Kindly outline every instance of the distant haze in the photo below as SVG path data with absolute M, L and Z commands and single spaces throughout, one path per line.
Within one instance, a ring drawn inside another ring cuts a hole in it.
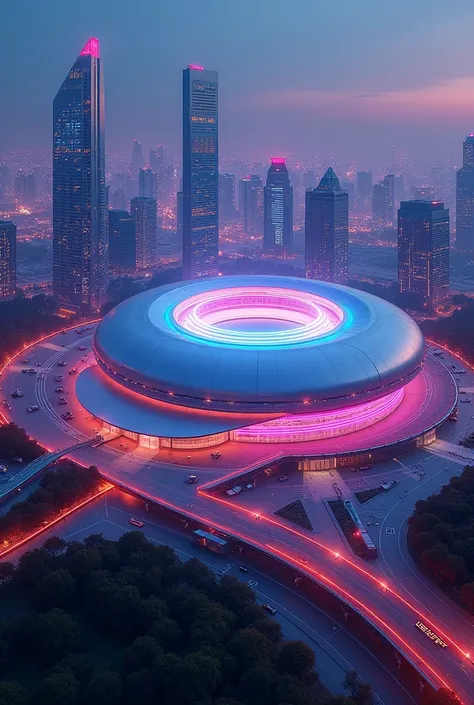
M 88 37 L 96 35 L 100 38 L 106 85 L 107 150 L 130 155 L 133 137 L 141 140 L 145 149 L 152 144 L 165 143 L 178 153 L 180 146 L 181 116 L 181 70 L 191 62 L 219 71 L 221 154 L 245 158 L 257 153 L 263 155 L 334 156 L 346 160 L 370 161 L 393 154 L 455 164 L 461 161 L 461 143 L 466 133 L 474 131 L 474 0 L 467 0 L 291 0 L 80 0 L 79 4 L 57 0 L 3 0 L 0 36 L 3 58 L 0 145 L 2 153 L 24 148 L 49 148 L 51 140 L 51 106 L 54 95 Z

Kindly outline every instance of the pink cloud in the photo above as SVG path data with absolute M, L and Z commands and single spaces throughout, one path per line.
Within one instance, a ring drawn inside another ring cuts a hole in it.
M 367 117 L 418 118 L 425 120 L 446 118 L 474 120 L 474 77 L 455 79 L 419 89 L 373 93 L 341 92 L 332 92 L 313 90 L 287 90 L 255 94 L 249 97 L 250 104 L 256 108 L 275 108 L 314 112 L 321 115 L 334 115 L 340 113 L 353 116 Z

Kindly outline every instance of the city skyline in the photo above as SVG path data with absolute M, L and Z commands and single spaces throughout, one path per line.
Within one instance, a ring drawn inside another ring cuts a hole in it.
M 135 138 L 147 145 L 163 141 L 179 152 L 179 71 L 193 61 L 217 69 L 222 76 L 221 127 L 222 153 L 262 150 L 288 156 L 290 152 L 316 154 L 326 150 L 354 159 L 364 157 L 370 162 L 382 153 L 389 158 L 410 151 L 426 159 L 436 146 L 436 158 L 460 163 L 456 141 L 472 130 L 474 107 L 470 67 L 474 60 L 474 50 L 463 39 L 474 13 L 469 2 L 459 2 L 449 16 L 435 12 L 443 3 L 433 2 L 428 15 L 421 4 L 403 0 L 397 7 L 383 6 L 370 0 L 357 10 L 346 1 L 341 14 L 317 3 L 299 0 L 299 13 L 289 14 L 272 4 L 273 13 L 265 13 L 265 1 L 250 23 L 243 23 L 250 7 L 246 0 L 228 10 L 213 2 L 198 11 L 188 7 L 183 24 L 184 1 L 158 8 L 148 1 L 142 4 L 133 27 L 127 26 L 124 0 L 110 14 L 107 0 L 97 6 L 86 0 L 80 17 L 69 23 L 67 10 L 59 17 L 47 2 L 35 24 L 37 8 L 30 8 L 27 26 L 20 17 L 22 2 L 6 9 L 5 27 L 21 22 L 27 42 L 14 45 L 7 31 L 4 46 L 10 58 L 5 87 L 6 103 L 16 108 L 4 116 L 2 152 L 15 147 L 47 148 L 49 101 L 61 76 L 60 56 L 66 56 L 71 45 L 84 43 L 89 35 L 100 36 L 108 71 L 108 143 L 111 150 L 120 151 Z M 166 28 L 173 41 L 154 42 L 152 51 L 138 32 L 147 33 L 154 22 Z M 30 79 L 28 55 L 36 49 L 39 56 L 40 78 Z M 274 35 L 284 40 L 270 67 L 266 59 Z M 133 82 L 133 105 L 123 106 L 123 86 Z M 310 32 L 311 18 L 321 18 L 317 42 Z M 228 36 L 217 29 L 225 26 L 226 12 L 233 21 Z M 441 40 L 450 47 L 449 53 L 436 51 Z M 330 64 L 321 60 L 336 45 Z M 403 9 L 410 10 L 410 23 L 403 17 Z M 268 38 L 262 40 L 259 34 L 265 26 Z M 397 49 L 402 40 L 406 50 L 401 55 Z M 28 91 L 18 92 L 18 85 L 28 86 Z M 188 27 L 199 27 L 199 31 L 191 33 Z M 411 59 L 417 55 L 416 70 Z

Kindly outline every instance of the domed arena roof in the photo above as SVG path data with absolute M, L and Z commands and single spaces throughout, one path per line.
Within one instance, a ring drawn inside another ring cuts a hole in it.
M 146 291 L 121 303 L 103 318 L 95 334 L 94 351 L 102 373 L 121 385 L 144 396 L 184 407 L 236 413 L 289 413 L 341 407 L 385 395 L 405 385 L 418 374 L 423 363 L 425 348 L 423 336 L 416 323 L 397 307 L 370 294 L 344 286 L 297 278 L 270 276 L 234 276 L 182 282 Z

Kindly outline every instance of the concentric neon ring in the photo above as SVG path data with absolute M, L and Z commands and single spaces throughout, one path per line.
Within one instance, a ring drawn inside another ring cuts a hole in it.
M 339 305 L 327 298 L 307 292 L 290 289 L 258 287 L 237 287 L 203 292 L 189 298 L 175 306 L 172 312 L 173 321 L 182 330 L 199 339 L 225 345 L 252 346 L 270 346 L 293 345 L 323 338 L 332 333 L 342 326 L 346 318 L 345 312 Z M 296 325 L 296 328 L 274 331 L 248 331 L 225 329 L 225 323 L 248 319 L 277 320 Z

